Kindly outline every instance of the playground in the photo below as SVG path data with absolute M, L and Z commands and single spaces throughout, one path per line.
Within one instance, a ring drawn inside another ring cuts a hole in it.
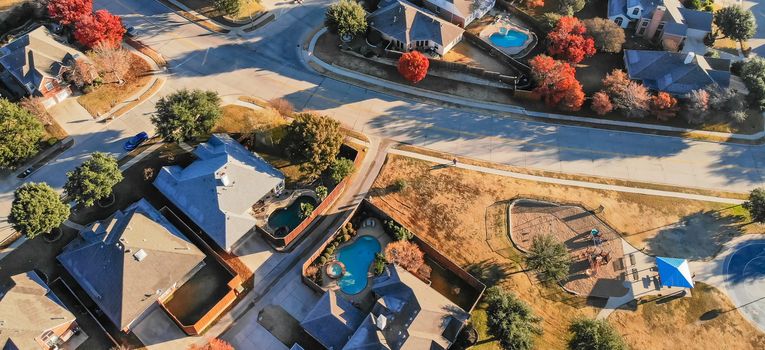
M 557 204 L 532 200 L 521 199 L 513 202 L 509 208 L 511 239 L 520 250 L 529 251 L 534 237 L 551 234 L 558 242 L 563 242 L 569 252 L 572 261 L 568 279 L 563 282 L 564 288 L 572 293 L 606 298 L 623 296 L 628 292 L 622 282 L 627 276 L 625 257 L 622 241 L 616 232 L 591 212 L 579 206 Z

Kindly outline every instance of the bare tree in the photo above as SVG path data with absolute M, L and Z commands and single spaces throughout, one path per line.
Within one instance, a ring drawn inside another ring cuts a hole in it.
M 83 88 L 84 86 L 93 84 L 98 77 L 98 73 L 92 63 L 82 59 L 77 59 L 79 60 L 75 60 L 71 67 L 71 70 L 68 77 L 70 82 L 79 88 Z
M 95 63 L 97 68 L 102 76 L 111 76 L 114 80 L 110 81 L 120 84 L 124 83 L 124 77 L 131 67 L 132 56 L 130 52 L 121 47 L 111 47 L 102 43 L 99 43 L 93 48 L 91 56 Z
M 53 122 L 51 115 L 47 111 L 45 107 L 42 102 L 42 98 L 38 97 L 26 97 L 19 101 L 20 106 L 28 111 L 36 117 L 43 125 L 47 126 L 52 124 Z

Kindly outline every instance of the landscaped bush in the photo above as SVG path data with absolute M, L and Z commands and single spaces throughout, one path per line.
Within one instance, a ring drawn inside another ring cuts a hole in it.
M 765 188 L 756 188 L 750 192 L 748 200 L 742 205 L 749 213 L 753 222 L 761 223 L 765 222 Z
M 353 228 L 352 222 L 348 222 L 341 228 L 340 235 L 345 236 L 345 241 L 349 241 L 352 237 L 356 235 L 357 231 Z
M 605 92 L 600 91 L 595 93 L 592 98 L 591 109 L 597 114 L 601 116 L 607 114 L 613 110 L 613 105 L 610 100 L 609 96 Z
M 345 178 L 351 174 L 354 170 L 354 162 L 349 159 L 340 157 L 334 161 L 330 168 L 331 173 L 330 175 L 333 181 L 337 184 L 341 182 Z
M 267 101 L 269 104 L 283 116 L 287 117 L 291 116 L 294 112 L 294 108 L 292 104 L 287 100 L 283 98 L 278 98 Z
M 314 209 L 315 209 L 313 204 L 309 203 L 301 203 L 300 206 L 300 216 L 303 220 L 304 219 L 308 217 L 313 213 Z
M 621 336 L 616 331 L 606 320 L 598 320 L 581 318 L 575 320 L 570 324 L 569 329 L 572 335 L 568 343 L 568 349 L 573 350 L 626 350 L 628 348 Z
M 398 179 L 394 181 L 394 187 L 393 187 L 396 192 L 400 192 L 405 190 L 408 186 L 408 183 L 403 179 Z
M 413 234 L 408 230 L 394 221 L 389 219 L 385 224 L 385 228 L 388 233 L 393 235 L 398 241 L 403 241 L 401 240 L 407 241 L 413 239 Z
M 315 191 L 317 195 L 322 201 L 326 198 L 328 194 L 328 190 L 326 186 L 320 185 L 315 188 Z
M 381 253 L 376 253 L 375 256 L 373 272 L 374 272 L 374 275 L 378 276 L 382 274 L 384 272 L 385 266 L 387 262 L 384 255 Z

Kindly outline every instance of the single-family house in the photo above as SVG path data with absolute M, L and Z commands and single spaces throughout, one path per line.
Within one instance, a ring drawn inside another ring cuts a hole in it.
M 15 39 L 0 49 L 0 82 L 16 97 L 34 96 L 41 97 L 43 105 L 47 108 L 62 101 L 72 94 L 70 86 L 64 79 L 64 74 L 73 64 L 77 60 L 87 60 L 86 56 L 77 50 L 61 43 L 57 39 L 46 27 L 41 26 Z
M 120 329 L 127 333 L 144 318 L 159 307 L 158 302 L 162 302 L 171 297 L 173 292 L 187 281 L 198 271 L 205 266 L 205 255 L 144 198 L 124 210 L 115 212 L 112 216 L 102 221 L 93 223 L 80 232 L 80 236 L 66 247 L 58 257 L 59 261 L 72 277 L 98 306 L 101 311 Z
M 462 40 L 464 30 L 458 26 L 438 17 L 431 13 L 403 0 L 386 3 L 367 17 L 370 28 L 379 32 L 383 38 L 390 43 L 388 48 L 397 51 L 406 52 L 414 50 L 423 51 L 431 51 L 443 56 Z
M 186 168 L 175 166 L 163 167 L 154 182 L 154 186 L 198 226 L 222 249 L 229 252 L 250 233 L 255 230 L 256 221 L 252 209 L 253 205 L 269 196 L 279 195 L 283 191 L 285 178 L 283 174 L 258 155 L 249 151 L 226 134 L 214 134 L 208 141 L 197 146 L 194 153 L 198 159 Z
M 685 9 L 679 0 L 608 0 L 608 18 L 626 29 L 630 23 L 635 22 L 634 30 L 636 35 L 655 42 L 660 42 L 665 50 L 672 51 L 680 51 L 684 45 L 690 44 L 699 49 L 704 49 L 703 40 L 711 31 L 713 16 L 711 12 Z
M 390 265 L 383 275 L 375 278 L 372 285 L 372 295 L 375 301 L 370 311 L 359 322 L 357 309 L 338 298 L 333 298 L 327 291 L 302 323 L 308 334 L 324 345 L 331 344 L 334 349 L 352 350 L 385 349 L 396 350 L 449 349 L 469 317 L 468 313 L 412 274 L 397 265 Z M 317 327 L 316 319 L 326 320 L 326 328 Z
M 495 0 L 423 0 L 423 6 L 440 17 L 454 24 L 464 28 L 477 19 L 481 18 L 493 8 L 495 4 Z
M 625 50 L 624 55 L 625 66 L 630 79 L 641 81 L 648 88 L 657 91 L 662 91 L 677 95 L 684 95 L 694 90 L 703 88 L 709 85 L 715 84 L 725 88 L 730 85 L 731 77 L 730 69 L 731 63 L 728 59 L 706 57 L 692 53 L 678 53 L 662 51 L 632 50 Z
M 12 350 L 17 349 L 43 349 L 48 350 L 61 348 L 80 331 L 74 315 L 64 307 L 62 303 L 35 272 L 31 271 L 26 273 L 11 276 L 12 283 L 4 292 L 0 292 L 0 348 Z

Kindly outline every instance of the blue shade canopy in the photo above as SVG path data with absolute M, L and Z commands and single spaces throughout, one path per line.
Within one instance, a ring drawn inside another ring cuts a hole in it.
M 662 257 L 658 257 L 656 259 L 661 285 L 664 287 L 676 287 L 693 288 L 693 283 L 687 260 L 683 259 Z

